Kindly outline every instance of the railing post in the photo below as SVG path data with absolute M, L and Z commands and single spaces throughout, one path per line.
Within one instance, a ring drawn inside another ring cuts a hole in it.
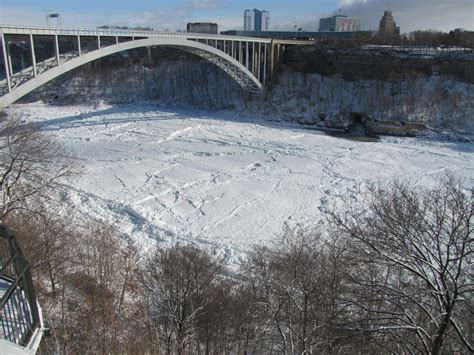
M 8 92 L 11 92 L 11 85 L 10 74 L 11 74 L 9 61 L 10 61 L 8 50 L 8 44 L 5 37 L 4 33 L 2 31 L 2 48 L 4 60 L 5 69 Z
M 54 40 L 55 40 L 54 44 L 56 59 L 58 67 L 60 64 L 59 49 L 59 45 L 58 34 L 54 35 Z
M 32 34 L 31 32 L 29 36 L 30 38 L 30 47 L 32 59 L 33 73 L 35 78 L 37 75 L 36 58 L 35 54 L 34 39 Z
M 98 35 L 97 38 L 98 49 L 102 48 L 101 47 L 100 35 Z
M 235 58 L 235 55 L 234 57 L 235 51 L 235 45 L 233 40 L 231 40 L 232 49 L 231 50 L 231 54 L 232 58 L 236 59 Z

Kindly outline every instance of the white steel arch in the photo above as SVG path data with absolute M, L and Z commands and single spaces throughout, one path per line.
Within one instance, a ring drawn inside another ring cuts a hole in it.
M 68 72 L 85 64 L 104 57 L 120 52 L 142 47 L 161 46 L 177 48 L 185 51 L 193 53 L 208 60 L 221 68 L 235 80 L 245 89 L 262 89 L 262 84 L 245 66 L 231 56 L 218 49 L 196 41 L 183 38 L 163 37 L 151 37 L 149 38 L 129 41 L 107 46 L 84 54 L 69 60 L 42 73 L 18 86 L 8 93 L 0 97 L 0 109 L 7 106 L 41 86 L 58 77 Z

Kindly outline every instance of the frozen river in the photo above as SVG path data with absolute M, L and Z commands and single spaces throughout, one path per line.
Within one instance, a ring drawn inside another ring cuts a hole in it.
M 446 143 L 417 139 L 387 137 L 378 142 L 359 142 L 330 136 L 321 132 L 249 118 L 243 120 L 225 113 L 206 114 L 192 111 L 164 111 L 151 106 L 107 107 L 92 108 L 83 106 L 52 107 L 38 104 L 15 105 L 12 109 L 29 121 L 36 122 L 47 132 L 57 137 L 68 151 L 74 154 L 84 167 L 84 174 L 64 182 L 68 189 L 67 201 L 80 211 L 111 222 L 145 248 L 156 240 L 167 244 L 185 240 L 190 240 L 224 254 L 235 263 L 254 243 L 267 243 L 280 233 L 286 222 L 310 224 L 318 221 L 340 196 L 352 196 L 355 202 L 359 191 L 365 191 L 367 184 L 378 180 L 385 181 L 396 176 L 414 178 L 420 183 L 431 184 L 449 169 L 472 186 L 474 179 L 474 147 L 468 143 Z

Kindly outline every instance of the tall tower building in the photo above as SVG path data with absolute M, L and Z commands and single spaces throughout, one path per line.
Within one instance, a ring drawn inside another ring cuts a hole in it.
M 254 29 L 254 24 L 255 20 L 254 17 L 254 12 L 250 10 L 245 10 L 244 13 L 244 31 L 253 31 Z
M 396 22 L 394 20 L 392 13 L 392 11 L 385 11 L 383 16 L 380 21 L 379 28 L 379 35 L 384 38 L 390 40 L 398 38 L 400 34 L 400 28 L 396 26 Z
M 268 31 L 269 29 L 270 15 L 268 11 L 262 11 L 255 9 L 251 10 L 244 10 L 244 31 Z
M 270 13 L 267 11 L 262 11 L 262 31 L 269 31 L 270 19 Z

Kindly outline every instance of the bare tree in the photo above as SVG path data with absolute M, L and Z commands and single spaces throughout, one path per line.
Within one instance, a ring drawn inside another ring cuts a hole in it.
M 472 306 L 474 281 L 472 269 L 473 247 L 473 208 L 470 196 L 454 178 L 450 177 L 433 188 L 415 188 L 398 180 L 386 187 L 380 185 L 372 188 L 367 201 L 367 209 L 345 211 L 349 213 L 333 213 L 333 221 L 338 231 L 345 237 L 358 266 L 351 270 L 354 292 L 352 302 L 359 315 L 356 330 L 371 333 L 373 340 L 387 350 L 395 352 L 419 352 L 439 354 L 444 350 L 450 352 L 467 350 L 474 351 L 472 328 L 469 318 L 473 311 Z
M 216 303 L 215 296 L 219 294 L 212 291 L 218 274 L 221 269 L 221 264 L 213 259 L 204 251 L 194 246 L 175 246 L 167 250 L 157 250 L 147 262 L 144 273 L 144 284 L 148 291 L 150 302 L 151 317 L 159 327 L 164 346 L 166 352 L 182 354 L 190 348 L 196 345 L 198 322 L 202 321 L 202 317 L 209 312 Z
M 111 227 L 103 223 L 92 221 L 78 236 L 75 264 L 64 283 L 68 293 L 65 303 L 74 303 L 76 307 L 68 307 L 68 316 L 65 321 L 73 325 L 73 344 L 76 350 L 95 353 L 118 353 L 130 351 L 129 343 L 136 343 L 132 340 L 141 337 L 136 334 L 131 334 L 126 330 L 136 311 L 140 309 L 140 303 L 136 303 L 142 293 L 137 275 L 137 269 L 139 260 L 137 251 L 133 246 L 121 240 L 117 232 Z
M 63 281 L 65 276 L 71 269 L 73 262 L 74 250 L 77 245 L 75 242 L 76 236 L 75 230 L 76 224 L 72 216 L 66 221 L 62 213 L 57 209 L 48 208 L 42 204 L 41 206 L 35 205 L 34 210 L 43 211 L 40 213 L 33 213 L 30 211 L 17 211 L 9 215 L 6 221 L 17 233 L 17 237 L 20 241 L 23 250 L 32 268 L 33 273 L 36 279 L 47 280 L 47 286 L 45 282 L 38 282 L 36 287 L 41 296 L 43 292 L 54 299 L 57 295 L 57 286 Z
M 255 289 L 253 301 L 256 315 L 257 313 L 261 340 L 268 343 L 264 351 L 278 351 L 284 354 L 298 354 L 343 352 L 350 349 L 351 342 L 347 333 L 341 326 L 349 315 L 345 309 L 344 289 L 346 260 L 345 251 L 336 238 L 323 239 L 319 230 L 287 229 L 275 245 L 259 249 L 254 252 L 243 270 L 247 283 L 247 289 Z
M 79 220 L 69 216 L 67 223 L 62 215 L 49 212 L 34 214 L 29 212 L 24 214 L 14 213 L 9 218 L 14 221 L 26 255 L 32 262 L 35 279 L 35 287 L 38 291 L 38 298 L 43 310 L 44 318 L 51 335 L 43 343 L 45 352 L 58 353 L 118 353 L 139 352 L 153 349 L 153 344 L 147 341 L 147 315 L 142 298 L 143 294 L 138 276 L 138 254 L 135 248 L 122 240 L 115 230 L 102 222 L 90 221 L 85 225 L 80 225 Z
M 31 209 L 30 202 L 35 197 L 41 197 L 42 201 L 50 198 L 49 191 L 60 178 L 69 175 L 73 172 L 72 160 L 65 154 L 59 144 L 46 136 L 33 126 L 25 124 L 16 118 L 4 118 L 0 124 L 0 219 L 4 219 L 9 213 L 19 209 Z

